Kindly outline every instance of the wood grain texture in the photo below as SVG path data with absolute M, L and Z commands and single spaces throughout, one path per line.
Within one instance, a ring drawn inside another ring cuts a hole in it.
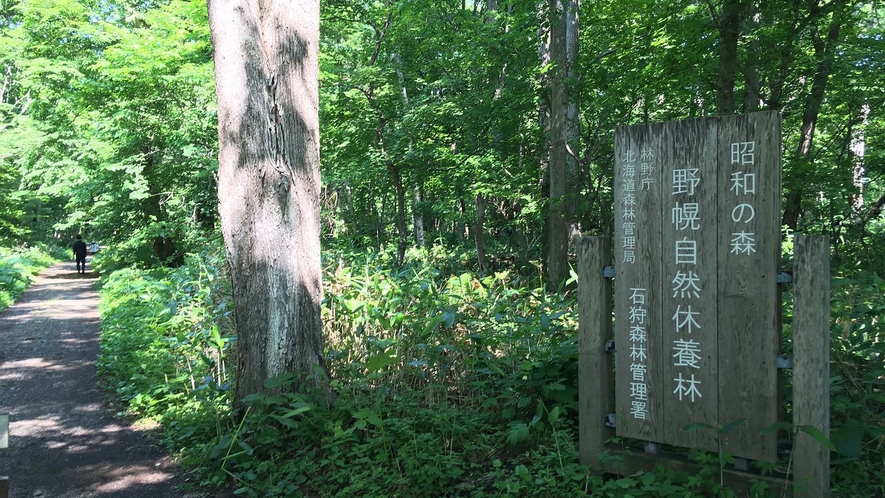
M 657 159 L 661 147 L 660 136 L 654 132 L 660 126 L 643 125 L 617 129 L 615 140 L 615 190 L 616 194 L 614 251 L 616 275 L 615 280 L 615 334 L 616 350 L 615 363 L 618 367 L 615 380 L 617 427 L 618 436 L 642 439 L 648 441 L 662 442 L 661 428 L 663 423 L 662 402 L 662 391 L 665 387 L 662 376 L 663 346 L 661 332 L 664 321 L 661 311 L 661 200 L 662 178 Z M 646 342 L 631 340 L 631 326 L 645 327 Z M 630 368 L 633 364 L 645 366 L 644 382 L 640 382 Z M 635 396 L 634 384 L 643 383 L 648 394 L 645 401 Z M 645 418 L 636 417 L 633 402 L 646 402 Z M 644 297 L 642 305 L 633 297 L 634 289 L 644 289 Z M 631 261 L 627 254 L 632 249 L 636 261 Z M 629 249 L 632 245 L 629 237 L 635 238 L 635 248 Z M 635 213 L 635 218 L 629 215 L 631 208 Z M 643 162 L 649 168 L 643 173 Z M 650 179 L 644 187 L 643 178 Z M 633 167 L 633 175 L 628 174 Z
M 794 302 L 793 335 L 794 362 L 793 377 L 793 423 L 798 426 L 812 425 L 829 437 L 830 429 L 829 357 L 830 351 L 830 250 L 828 236 L 796 235 L 794 241 Z M 794 448 L 795 496 L 823 498 L 830 496 L 830 452 L 809 435 L 800 431 L 796 438 Z
M 612 262 L 611 242 L 608 237 L 585 237 L 577 239 L 578 269 L 579 353 L 579 447 L 581 464 L 586 466 L 594 473 L 603 473 L 603 468 L 598 457 L 606 441 L 614 436 L 614 430 L 605 426 L 605 415 L 614 412 L 614 375 L 612 354 L 605 352 L 605 343 L 612 338 L 612 281 L 603 277 L 603 269 Z
M 668 123 L 662 127 L 662 142 L 667 145 L 662 152 L 661 162 L 665 185 L 662 195 L 664 220 L 662 233 L 663 275 L 661 296 L 663 307 L 663 374 L 664 442 L 674 445 L 718 451 L 715 430 L 683 431 L 684 427 L 695 422 L 714 425 L 718 423 L 717 251 L 717 129 L 714 122 L 706 118 Z
M 776 274 L 780 253 L 781 120 L 777 111 L 618 128 L 615 135 L 615 305 L 617 435 L 707 450 L 723 449 L 738 457 L 775 460 L 776 434 L 760 436 L 762 429 L 779 420 L 779 397 L 776 358 L 780 347 L 779 308 Z M 631 335 L 636 304 L 631 298 L 636 289 L 645 289 L 647 416 L 644 420 L 631 415 L 635 378 L 629 367 L 635 362 L 635 335 Z M 698 422 L 722 426 L 741 420 L 745 421 L 726 435 L 710 430 L 683 432 L 685 425 Z M 692 341 L 697 356 L 695 365 L 685 360 L 685 344 L 677 341 Z M 642 190 L 643 171 L 649 174 L 651 188 Z M 685 399 L 692 385 L 698 389 L 694 401 Z M 687 285 L 685 278 L 696 278 L 696 285 Z M 685 260 L 686 251 L 694 256 L 693 261 Z M 635 259 L 626 257 L 629 246 Z M 644 163 L 654 166 L 643 170 Z
M 718 132 L 719 176 L 719 406 L 719 424 L 728 424 L 743 418 L 747 420 L 720 440 L 723 448 L 736 456 L 752 459 L 774 461 L 776 457 L 776 433 L 759 435 L 764 428 L 778 421 L 777 376 L 776 360 L 780 341 L 776 276 L 780 253 L 781 187 L 781 149 L 780 114 L 773 111 L 721 118 Z M 741 246 L 735 253 L 735 237 L 741 233 L 753 234 L 754 248 L 745 252 Z M 734 175 L 739 175 L 747 181 L 745 188 L 734 188 Z M 755 175 L 752 190 L 746 175 Z

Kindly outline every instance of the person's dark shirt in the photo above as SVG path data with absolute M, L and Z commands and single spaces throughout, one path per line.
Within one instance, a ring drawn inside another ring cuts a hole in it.
M 85 259 L 87 254 L 87 247 L 85 243 L 81 240 L 76 240 L 73 245 L 73 251 L 76 258 L 81 259 Z

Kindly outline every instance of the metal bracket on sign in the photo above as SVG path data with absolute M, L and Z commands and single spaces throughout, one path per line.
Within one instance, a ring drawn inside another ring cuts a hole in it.
M 786 456 L 791 454 L 793 448 L 792 441 L 784 439 L 778 439 L 777 442 L 777 454 L 780 456 Z
M 777 369 L 784 370 L 788 370 L 793 368 L 793 358 L 786 354 L 782 354 L 777 356 Z
M 609 339 L 611 340 L 606 341 L 604 347 L 604 351 L 607 353 L 611 353 L 615 351 L 615 343 L 614 339 Z
M 612 428 L 616 427 L 616 418 L 614 413 L 608 413 L 605 417 L 605 426 L 608 427 Z
M 793 277 L 791 273 L 781 270 L 777 270 L 776 282 L 780 284 L 785 283 L 793 283 Z
M 615 271 L 614 266 L 605 266 L 603 269 L 603 277 L 606 278 L 610 279 L 615 277 Z

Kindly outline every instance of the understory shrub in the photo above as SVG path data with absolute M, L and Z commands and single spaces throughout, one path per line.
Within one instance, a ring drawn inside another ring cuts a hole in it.
M 579 463 L 577 447 L 577 312 L 572 280 L 558 291 L 545 288 L 539 275 L 506 271 L 481 276 L 435 249 L 411 252 L 405 265 L 396 268 L 389 253 L 325 253 L 323 317 L 330 392 L 308 392 L 288 375 L 268 380 L 268 388 L 283 388 L 281 394 L 247 396 L 244 407 L 232 410 L 230 355 L 235 347 L 230 290 L 220 246 L 188 256 L 180 269 L 119 270 L 103 280 L 103 339 L 99 369 L 133 414 L 158 420 L 165 429 L 165 444 L 208 485 L 235 485 L 237 494 L 258 497 L 321 496 L 437 496 L 468 497 L 519 496 L 682 497 L 735 496 L 719 484 L 719 470 L 731 459 L 694 451 L 703 472 L 688 475 L 664 469 L 618 478 L 591 477 Z M 834 369 L 833 404 L 842 410 L 834 418 L 834 438 L 842 456 L 834 458 L 834 496 L 867 496 L 881 489 L 881 477 L 871 470 L 881 459 L 882 433 L 881 362 L 877 363 L 882 282 L 855 275 L 834 290 L 834 356 L 847 364 Z M 778 491 L 756 482 L 751 497 L 776 496 Z M 790 467 L 786 461 L 771 464 L 768 469 Z M 442 260 L 447 272 L 434 265 Z
M 4 309 L 14 303 L 34 280 L 39 272 L 56 261 L 51 249 L 44 246 L 23 248 L 6 248 L 0 247 L 0 310 Z

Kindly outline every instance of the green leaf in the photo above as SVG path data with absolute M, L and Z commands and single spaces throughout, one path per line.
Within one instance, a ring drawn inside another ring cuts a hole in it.
M 682 428 L 682 431 L 689 432 L 695 431 L 701 429 L 706 429 L 717 430 L 717 427 L 710 424 L 697 422 L 699 423 L 692 423 L 687 425 Z
M 760 430 L 760 435 L 764 435 L 783 430 L 792 430 L 792 424 L 788 422 L 777 422 L 765 427 L 761 432 Z
M 862 452 L 864 427 L 853 421 L 849 420 L 845 426 L 834 429 L 831 434 L 831 439 L 839 454 L 847 458 L 859 458 Z
M 454 312 L 453 311 L 449 311 L 444 314 L 444 321 L 448 329 L 452 328 L 454 324 L 456 316 Z
M 823 446 L 831 451 L 837 452 L 837 449 L 829 438 L 821 431 L 817 428 L 812 425 L 799 425 L 798 430 L 807 434 L 813 438 L 817 441 Z
M 368 359 L 365 363 L 365 368 L 370 372 L 376 372 L 392 364 L 398 360 L 393 351 L 385 351 Z
M 381 417 L 377 413 L 372 410 L 368 408 L 363 408 L 353 413 L 353 417 L 359 420 L 363 420 L 377 427 L 381 427 L 383 424 Z
M 313 407 L 310 405 L 305 404 L 304 406 L 300 406 L 291 410 L 280 417 L 287 418 L 291 418 L 311 410 Z
M 271 419 L 272 418 L 277 421 L 281 424 L 287 427 L 294 429 L 298 428 L 298 424 L 297 421 L 291 418 L 286 418 L 281 416 L 275 415 L 271 415 Z
M 243 398 L 243 402 L 247 404 L 251 404 L 263 401 L 267 395 L 264 393 L 256 393 L 247 395 Z
M 290 373 L 285 373 L 283 374 L 269 378 L 264 383 L 266 388 L 270 389 L 274 389 L 282 386 L 293 381 L 294 379 L 294 374 Z
M 747 420 L 746 418 L 740 418 L 733 421 L 717 430 L 721 434 L 728 434 L 731 432 Z
M 561 411 L 559 406 L 555 406 L 552 410 L 549 411 L 548 415 L 548 419 L 551 424 L 555 424 L 558 423 Z

